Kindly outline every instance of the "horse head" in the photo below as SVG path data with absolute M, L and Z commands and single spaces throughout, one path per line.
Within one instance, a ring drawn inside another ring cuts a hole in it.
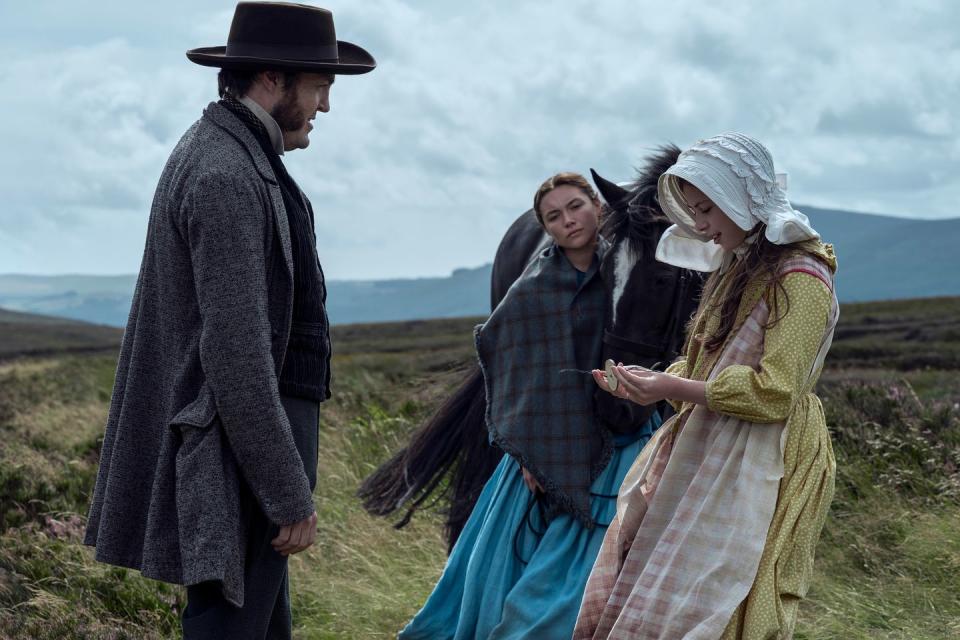
M 646 161 L 633 182 L 622 187 L 603 178 L 591 169 L 595 184 L 606 202 L 600 231 L 612 245 L 601 265 L 601 274 L 608 291 L 606 322 L 603 343 L 603 358 L 662 369 L 680 354 L 686 322 L 695 310 L 703 280 L 701 274 L 656 261 L 655 256 L 657 242 L 670 223 L 660 208 L 657 196 L 657 183 L 660 175 L 675 163 L 680 151 L 675 145 L 659 147 Z M 616 430 L 631 430 L 650 416 L 655 407 L 641 407 L 600 391 L 596 396 L 598 411 L 607 424 Z

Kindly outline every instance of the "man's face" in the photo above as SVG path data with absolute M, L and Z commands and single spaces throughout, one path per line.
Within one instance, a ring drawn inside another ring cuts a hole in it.
M 313 127 L 311 123 L 317 112 L 329 112 L 329 93 L 335 77 L 330 74 L 300 73 L 296 83 L 284 87 L 281 99 L 269 113 L 277 122 L 282 132 L 285 151 L 306 148 L 309 144 L 309 133 Z

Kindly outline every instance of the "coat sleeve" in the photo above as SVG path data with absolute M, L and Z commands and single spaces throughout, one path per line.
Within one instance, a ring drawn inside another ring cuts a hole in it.
M 822 341 L 832 302 L 832 294 L 818 278 L 804 273 L 790 273 L 783 280 L 789 303 L 787 314 L 766 331 L 762 356 L 757 370 L 745 365 L 731 365 L 706 384 L 707 403 L 709 410 L 757 423 L 776 423 L 785 421 L 800 395 L 806 391 L 805 386 Z
M 277 525 L 293 524 L 309 516 L 314 510 L 312 495 L 286 414 L 281 403 L 274 359 L 271 350 L 271 326 L 268 314 L 268 288 L 267 277 L 269 226 L 272 222 L 269 206 L 245 176 L 220 172 L 200 176 L 184 201 L 188 240 L 201 319 L 200 358 L 206 381 L 211 389 L 225 433 L 242 474 L 268 518 Z

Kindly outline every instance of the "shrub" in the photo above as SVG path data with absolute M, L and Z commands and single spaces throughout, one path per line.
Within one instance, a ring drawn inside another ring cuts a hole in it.
M 931 504 L 960 503 L 960 411 L 955 404 L 945 401 L 922 403 L 907 380 L 890 384 L 840 383 L 822 392 L 826 416 L 837 451 L 839 484 L 850 491 L 853 498 L 870 493 L 879 487 Z

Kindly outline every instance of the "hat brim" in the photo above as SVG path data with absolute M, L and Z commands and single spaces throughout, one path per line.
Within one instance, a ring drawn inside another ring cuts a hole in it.
M 190 61 L 203 66 L 231 69 L 273 69 L 285 71 L 296 71 L 326 73 L 342 75 L 356 75 L 371 72 L 376 66 L 376 61 L 366 50 L 359 46 L 345 41 L 337 41 L 339 62 L 320 62 L 300 60 L 267 58 L 240 56 L 226 56 L 226 46 L 196 48 L 188 51 L 186 55 Z

